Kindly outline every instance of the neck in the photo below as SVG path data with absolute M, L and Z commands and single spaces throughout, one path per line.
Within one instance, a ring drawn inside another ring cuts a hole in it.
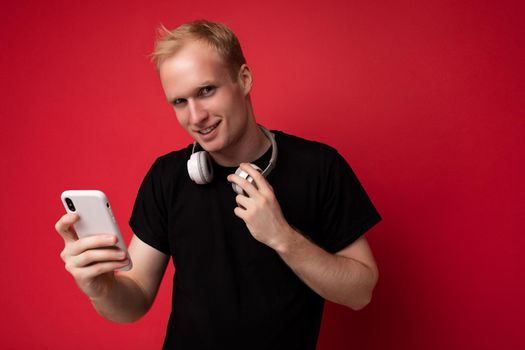
M 271 146 L 271 142 L 260 129 L 253 118 L 252 121 L 247 126 L 246 130 L 237 142 L 227 150 L 223 150 L 219 153 L 210 153 L 215 162 L 224 167 L 235 167 L 244 162 L 252 162 L 261 157 Z

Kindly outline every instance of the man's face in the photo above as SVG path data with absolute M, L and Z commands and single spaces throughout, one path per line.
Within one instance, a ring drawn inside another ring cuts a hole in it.
M 251 85 L 247 86 L 242 77 L 232 79 L 230 72 L 216 51 L 203 42 L 193 41 L 187 43 L 173 56 L 162 63 L 159 70 L 161 82 L 168 101 L 173 105 L 177 118 L 182 127 L 207 151 L 212 153 L 231 150 L 242 136 L 248 123 L 249 109 L 247 98 Z

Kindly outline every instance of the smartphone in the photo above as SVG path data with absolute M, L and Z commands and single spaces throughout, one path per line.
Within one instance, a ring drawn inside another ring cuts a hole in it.
M 116 246 L 127 253 L 130 264 L 117 270 L 122 271 L 126 271 L 132 269 L 132 263 L 122 236 L 108 200 L 106 196 L 102 191 L 96 190 L 66 190 L 61 195 L 61 200 L 67 212 L 77 214 L 79 219 L 74 225 L 75 230 L 79 238 L 100 234 L 114 234 L 118 239 Z

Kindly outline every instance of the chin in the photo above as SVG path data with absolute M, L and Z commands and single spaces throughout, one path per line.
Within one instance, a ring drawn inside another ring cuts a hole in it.
M 221 141 L 223 140 L 214 140 L 209 142 L 204 142 L 202 143 L 198 141 L 199 145 L 205 150 L 210 153 L 215 153 L 219 152 L 225 148 L 225 143 Z

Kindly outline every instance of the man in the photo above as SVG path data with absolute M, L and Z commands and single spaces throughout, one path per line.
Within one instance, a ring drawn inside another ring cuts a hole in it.
M 172 104 L 179 122 L 196 142 L 195 148 L 205 150 L 211 159 L 209 171 L 214 173 L 214 179 L 205 185 L 195 184 L 188 175 L 187 162 L 194 150 L 193 146 L 159 157 L 148 172 L 140 188 L 130 221 L 134 234 L 128 250 L 134 269 L 124 272 L 114 271 L 130 263 L 124 252 L 113 249 L 115 238 L 104 234 L 77 240 L 72 224 L 79 218 L 74 215 L 64 215 L 55 226 L 66 242 L 61 255 L 68 270 L 102 316 L 116 322 L 133 322 L 146 313 L 153 302 L 170 256 L 176 268 L 172 310 L 163 348 L 197 349 L 315 349 L 325 299 L 359 310 L 369 302 L 379 274 L 372 253 L 363 234 L 381 219 L 345 160 L 331 147 L 276 131 L 271 136 L 256 124 L 250 98 L 252 76 L 235 35 L 223 24 L 198 21 L 183 25 L 159 40 L 153 56 L 167 100 Z M 250 162 L 264 169 L 271 159 L 276 167 L 265 176 L 246 163 Z M 232 189 L 232 183 L 242 189 L 238 195 Z M 234 174 L 239 164 L 244 173 Z M 272 156 L 278 148 L 277 159 Z

